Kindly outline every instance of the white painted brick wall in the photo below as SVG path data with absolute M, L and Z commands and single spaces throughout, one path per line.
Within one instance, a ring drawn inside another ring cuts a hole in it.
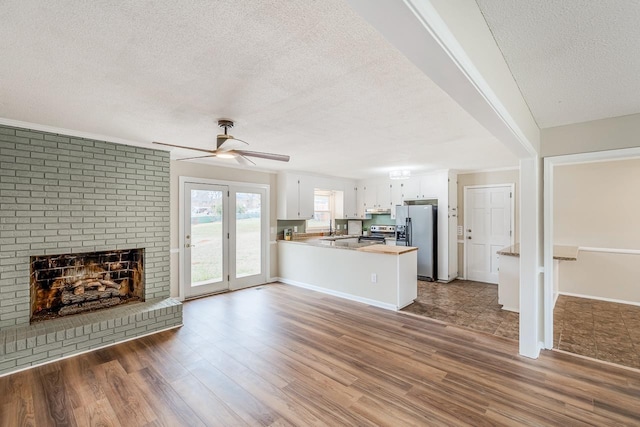
M 169 297 L 169 156 L 167 152 L 23 129 L 0 126 L 0 328 L 29 323 L 29 256 L 36 255 L 96 251 L 114 249 L 145 248 L 146 276 L 146 299 Z
M 12 127 L 0 126 L 0 375 L 26 367 L 182 324 L 182 306 L 169 297 L 169 154 L 165 152 Z M 29 266 L 30 256 L 132 248 L 145 248 L 145 303 L 127 305 L 94 313 L 88 313 L 30 325 Z

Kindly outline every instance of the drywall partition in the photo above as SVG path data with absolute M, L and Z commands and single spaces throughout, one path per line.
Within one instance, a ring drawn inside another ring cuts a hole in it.
M 543 129 L 540 131 L 541 145 L 541 153 L 543 157 L 592 152 L 637 147 L 639 143 L 638 137 L 640 133 L 640 114 L 631 115 L 609 118 L 574 124 Z
M 640 196 L 640 158 L 555 166 L 554 171 L 553 205 L 554 243 L 560 245 L 572 245 L 581 247 L 577 262 L 561 264 L 559 293 L 640 303 L 640 288 L 637 284 L 637 279 L 640 275 Z

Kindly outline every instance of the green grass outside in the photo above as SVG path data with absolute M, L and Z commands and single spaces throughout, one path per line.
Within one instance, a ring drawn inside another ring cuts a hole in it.
M 192 283 L 215 280 L 222 280 L 222 222 L 217 222 L 198 224 L 192 224 L 191 231 L 191 241 L 194 247 L 191 252 L 191 277 Z M 260 273 L 261 265 L 261 259 L 260 218 L 249 218 L 247 219 L 237 219 L 236 224 L 236 276 L 241 277 Z

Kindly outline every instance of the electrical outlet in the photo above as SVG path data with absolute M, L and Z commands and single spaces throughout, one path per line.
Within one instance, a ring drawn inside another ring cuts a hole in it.
M 376 283 L 377 281 L 377 275 L 376 273 L 372 273 L 371 276 L 371 281 L 372 283 Z
M 294 226 L 293 229 L 294 232 L 298 232 L 298 227 L 296 226 Z
M 463 234 L 463 226 L 458 226 L 457 229 L 457 234 L 458 236 L 462 236 Z

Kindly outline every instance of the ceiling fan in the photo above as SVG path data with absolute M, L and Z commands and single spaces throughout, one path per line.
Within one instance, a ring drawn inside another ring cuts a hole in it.
M 189 160 L 201 158 L 215 157 L 225 159 L 236 159 L 237 162 L 244 165 L 256 165 L 249 157 L 253 157 L 286 162 L 290 161 L 290 156 L 270 153 L 243 150 L 236 148 L 249 144 L 228 134 L 228 129 L 233 128 L 235 122 L 225 119 L 219 119 L 218 126 L 224 129 L 224 134 L 217 135 L 217 145 L 215 150 L 203 149 L 199 148 L 182 146 L 159 142 L 152 142 L 155 144 L 192 150 L 208 153 L 207 155 L 178 159 L 176 160 Z

